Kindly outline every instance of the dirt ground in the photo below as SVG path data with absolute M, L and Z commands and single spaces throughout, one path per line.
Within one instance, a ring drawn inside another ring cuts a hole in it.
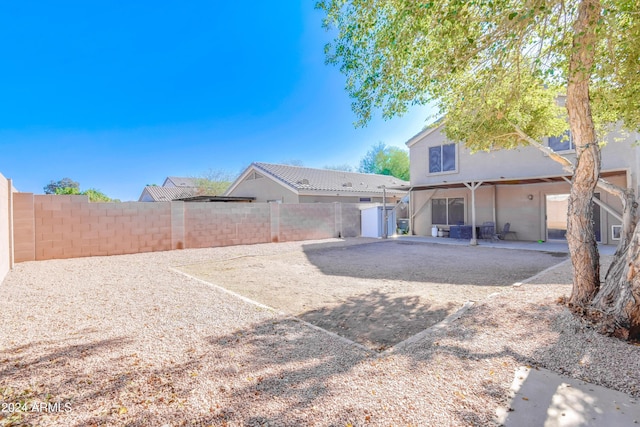
M 460 308 L 466 301 L 479 301 L 566 259 L 566 254 L 481 247 L 455 246 L 397 241 L 360 241 L 356 239 L 343 242 L 305 244 L 302 250 L 268 256 L 248 256 L 219 261 L 180 266 L 179 270 L 296 317 L 377 351 L 383 351 L 437 323 Z

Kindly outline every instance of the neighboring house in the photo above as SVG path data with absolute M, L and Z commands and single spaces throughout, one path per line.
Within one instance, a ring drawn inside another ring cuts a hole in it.
M 254 197 L 257 202 L 302 203 L 327 202 L 361 203 L 363 202 L 382 203 L 386 191 L 386 203 L 395 204 L 407 193 L 396 188 L 403 186 L 408 187 L 409 183 L 394 177 L 386 175 L 367 174 L 275 164 L 261 163 L 252 163 L 236 180 L 224 194 L 225 196 Z
M 444 123 L 417 134 L 406 143 L 410 151 L 411 200 L 409 213 L 411 230 L 418 235 L 431 235 L 433 226 L 445 229 L 460 222 L 480 226 L 486 221 L 493 221 L 499 231 L 509 222 L 518 239 L 528 241 L 564 239 L 566 234 L 567 204 L 571 178 L 559 164 L 537 149 L 532 147 L 472 153 L 461 144 L 455 144 L 447 140 L 443 132 Z M 618 131 L 606 137 L 607 144 L 602 149 L 602 177 L 619 186 L 633 188 L 638 191 L 640 163 L 639 133 Z M 622 205 L 617 197 L 597 188 L 594 208 L 595 235 L 600 242 L 610 244 L 616 243 L 621 222 Z M 575 151 L 570 138 L 549 137 L 543 143 L 571 160 L 575 162 Z
M 176 177 L 168 176 L 165 180 L 162 187 L 184 187 L 193 188 L 197 187 L 196 180 L 197 179 L 185 177 Z
M 146 186 L 138 200 L 140 202 L 152 202 L 169 201 L 197 196 L 198 189 L 194 187 L 156 186 Z
M 168 176 L 165 180 L 162 186 L 146 186 L 143 190 L 138 200 L 140 202 L 150 202 L 169 201 L 197 196 L 199 195 L 197 186 L 194 178 Z

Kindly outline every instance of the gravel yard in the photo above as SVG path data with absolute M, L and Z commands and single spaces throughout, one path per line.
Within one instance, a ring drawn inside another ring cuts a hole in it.
M 486 284 L 493 292 L 477 296 L 477 303 L 459 319 L 390 351 L 380 352 L 356 345 L 289 315 L 255 305 L 224 290 L 174 270 L 206 265 L 237 267 L 243 261 L 271 266 L 291 260 L 291 268 L 310 268 L 317 277 L 362 281 L 367 294 L 370 280 L 376 280 L 369 264 L 360 272 L 348 274 L 339 267 L 348 264 L 364 240 L 283 243 L 24 263 L 17 265 L 0 286 L 2 292 L 0 350 L 0 425 L 77 426 L 205 426 L 209 425 L 250 426 L 441 425 L 445 426 L 492 425 L 497 407 L 505 405 L 515 369 L 521 365 L 539 366 L 640 396 L 640 348 L 604 337 L 572 318 L 555 300 L 570 291 L 571 267 L 567 260 L 517 287 L 508 286 L 511 278 Z M 505 256 L 503 249 L 455 247 L 455 251 L 473 249 L 473 261 L 486 266 Z M 407 292 L 409 282 L 445 284 L 443 279 L 402 277 Z M 445 251 L 442 245 L 406 246 L 406 251 Z M 386 286 L 407 269 L 391 266 L 394 276 L 377 279 Z M 456 289 L 476 283 L 450 276 Z M 362 247 L 368 260 L 377 251 L 375 245 Z M 248 267 L 246 277 L 259 277 L 260 267 Z M 301 316 L 316 306 L 287 312 Z M 262 276 L 266 285 L 274 277 L 270 271 Z M 527 261 L 532 254 L 515 251 Z M 499 267 L 497 276 L 511 274 Z M 303 269 L 299 277 L 314 277 Z
M 504 288 L 529 277 L 565 259 L 567 255 L 504 249 L 494 249 L 491 258 L 484 256 L 486 248 L 466 246 L 433 245 L 403 241 L 387 240 L 337 246 L 333 243 L 304 243 L 301 250 L 207 262 L 181 266 L 179 270 L 306 321 L 377 351 L 383 351 L 436 324 L 459 309 L 468 301 L 479 301 Z

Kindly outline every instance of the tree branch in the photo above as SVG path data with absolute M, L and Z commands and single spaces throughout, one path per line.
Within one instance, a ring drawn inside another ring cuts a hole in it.
M 513 125 L 515 130 L 519 137 L 526 141 L 531 145 L 550 157 L 553 160 L 561 164 L 566 172 L 573 175 L 574 171 L 574 166 L 572 162 L 565 157 L 560 155 L 553 150 L 532 138 L 523 131 L 517 125 Z
M 519 137 L 526 141 L 531 145 L 544 153 L 554 160 L 562 165 L 565 171 L 573 175 L 573 164 L 570 160 L 537 141 L 529 136 L 517 126 L 513 125 Z M 597 186 L 609 193 L 620 198 L 623 203 L 626 203 L 628 190 L 612 183 L 600 177 L 599 176 Z

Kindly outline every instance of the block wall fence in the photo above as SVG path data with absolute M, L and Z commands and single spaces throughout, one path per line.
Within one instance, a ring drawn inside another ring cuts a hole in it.
M 89 203 L 87 196 L 69 195 L 35 195 L 31 193 L 12 193 L 11 205 L 2 189 L 9 187 L 0 180 L 1 212 L 13 213 L 12 228 L 0 214 L 0 225 L 6 234 L 0 234 L 1 244 L 13 237 L 13 251 L 0 252 L 4 259 L 12 252 L 15 262 L 79 257 L 112 255 L 180 249 L 305 240 L 338 237 L 355 237 L 360 235 L 360 204 L 324 203 L 310 204 L 238 203 L 135 202 L 113 203 Z M 6 273 L 8 260 L 3 259 L 0 273 Z
M 12 227 L 11 220 L 11 207 L 12 203 L 11 199 L 13 194 L 11 180 L 6 179 L 1 173 L 0 176 L 0 283 L 13 265 L 13 254 L 12 235 L 11 231 Z

